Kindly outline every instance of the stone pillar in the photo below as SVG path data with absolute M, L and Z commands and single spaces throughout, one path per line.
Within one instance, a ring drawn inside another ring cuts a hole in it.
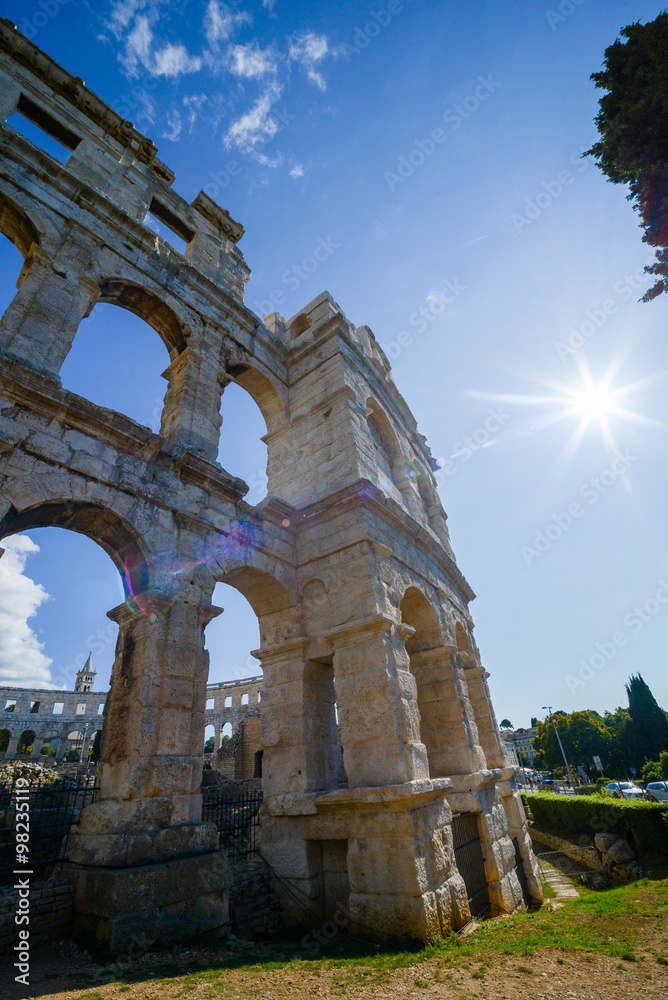
M 405 627 L 380 614 L 370 618 L 337 628 L 328 633 L 327 637 L 335 648 L 334 661 L 336 695 L 341 743 L 343 747 L 344 765 L 350 787 L 390 785 L 429 777 L 426 747 L 421 743 L 416 681 L 409 669 L 409 658 L 404 645 Z
M 533 900 L 540 902 L 543 898 L 543 884 L 539 866 L 533 851 L 526 816 L 519 789 L 515 781 L 515 768 L 506 768 L 503 775 L 505 780 L 499 783 L 498 787 L 500 792 L 508 828 L 508 834 L 512 841 L 516 841 L 520 858 L 527 881 L 529 892 Z
M 185 451 L 190 451 L 210 461 L 215 461 L 218 450 L 220 428 L 222 421 L 220 413 L 221 386 L 218 380 L 218 366 L 204 362 L 202 357 L 189 347 L 180 353 L 162 375 L 170 382 L 165 397 L 161 426 L 161 432 L 168 450 L 176 454 Z
M 66 258 L 63 263 L 51 262 L 42 249 L 34 243 L 24 264 L 17 286 L 18 290 L 0 322 L 0 352 L 24 365 L 50 377 L 57 377 L 81 321 L 89 310 L 91 302 L 99 295 L 99 289 L 91 280 L 78 274 Z
M 11 736 L 9 742 L 5 755 L 5 761 L 14 760 L 16 755 L 19 740 L 19 736 Z
M 443 777 L 456 774 L 467 774 L 485 767 L 484 756 L 480 747 L 478 733 L 461 668 L 453 651 L 442 646 L 410 654 L 410 668 L 417 681 L 418 703 L 420 715 L 421 738 L 427 749 L 431 777 Z
M 44 741 L 40 738 L 36 738 L 34 741 L 32 750 L 31 755 L 31 761 L 38 761 L 39 759 L 42 747 Z
M 301 892 L 315 900 L 320 889 L 320 851 L 297 830 L 287 802 L 313 798 L 316 793 L 338 787 L 339 749 L 337 742 L 332 669 L 329 665 L 310 660 L 307 655 L 308 638 L 298 637 L 273 648 L 265 647 L 253 654 L 261 660 L 264 676 L 261 724 L 263 790 L 265 795 L 263 811 L 263 854 L 279 873 L 298 885 Z M 298 921 L 303 915 L 292 898 L 277 884 L 276 888 L 281 896 L 284 915 L 288 921 Z
M 464 674 L 477 727 L 488 768 L 506 768 L 506 760 L 502 742 L 493 709 L 487 681 L 489 675 L 482 666 L 476 664 L 465 669 Z
M 56 763 L 62 763 L 64 759 L 64 755 L 66 751 L 68 743 L 67 736 L 63 735 L 58 738 L 58 745 L 55 760 Z
M 84 809 L 72 830 L 69 853 L 75 885 L 75 929 L 80 937 L 102 941 L 112 952 L 123 951 L 144 931 L 146 911 L 157 914 L 152 928 L 157 940 L 175 940 L 187 933 L 222 932 L 227 920 L 228 871 L 224 857 L 217 851 L 218 835 L 214 824 L 201 822 L 201 776 L 208 653 L 204 650 L 204 627 L 220 610 L 178 598 L 161 602 L 137 598 L 146 614 L 122 605 L 108 614 L 120 627 L 103 729 L 98 800 Z
M 423 780 L 382 788 L 357 788 L 326 794 L 316 800 L 317 813 L 347 834 L 348 847 L 347 860 L 350 888 L 348 906 L 355 935 L 428 941 L 438 935 L 445 936 L 470 920 L 466 889 L 455 863 L 450 809 L 445 795 L 451 786 L 450 779 Z

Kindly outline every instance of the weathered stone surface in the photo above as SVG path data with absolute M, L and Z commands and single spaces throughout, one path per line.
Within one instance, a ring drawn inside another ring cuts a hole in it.
M 466 918 L 451 836 L 450 788 L 477 814 L 488 882 L 498 911 L 520 907 L 513 843 L 516 839 L 533 895 L 540 897 L 518 793 L 512 776 L 503 778 L 504 754 L 467 607 L 474 595 L 456 564 L 436 487 L 433 458 L 391 376 L 389 363 L 368 327 L 356 327 L 326 291 L 288 320 L 274 313 L 263 323 L 243 302 L 248 270 L 237 244 L 244 229 L 202 192 L 189 204 L 172 189 L 173 173 L 156 157 L 156 146 L 9 25 L 0 20 L 0 227 L 25 258 L 17 293 L 0 321 L 0 385 L 12 448 L 0 449 L 0 536 L 50 524 L 83 532 L 102 546 L 123 575 L 127 601 L 108 613 L 119 629 L 109 697 L 105 700 L 99 798 L 82 812 L 72 839 L 73 858 L 102 867 L 78 877 L 75 909 L 78 927 L 119 947 L 127 937 L 122 914 L 144 915 L 160 937 L 224 923 L 224 887 L 211 889 L 198 880 L 203 857 L 182 860 L 176 897 L 165 874 L 189 841 L 192 854 L 206 847 L 199 795 L 208 665 L 204 629 L 220 611 L 210 605 L 216 581 L 229 582 L 247 598 L 260 620 L 262 691 L 263 852 L 276 871 L 328 910 L 327 892 L 349 891 L 351 916 L 367 933 L 429 939 Z M 159 434 L 64 390 L 58 376 L 83 320 L 99 301 L 129 310 L 151 325 L 170 353 Z M 221 393 L 232 381 L 251 394 L 267 422 L 268 498 L 254 508 L 244 501 L 247 485 L 217 464 Z M 50 157 L 16 133 L 7 117 L 35 108 L 48 130 L 69 136 L 70 159 L 55 171 Z M 183 255 L 143 224 L 149 209 L 187 240 Z M 141 877 L 120 867 L 145 862 L 150 851 L 162 863 Z M 103 914 L 94 901 L 98 888 L 109 907 Z M 282 894 L 287 915 L 296 918 L 295 904 Z M 194 878 L 190 897 L 177 895 Z

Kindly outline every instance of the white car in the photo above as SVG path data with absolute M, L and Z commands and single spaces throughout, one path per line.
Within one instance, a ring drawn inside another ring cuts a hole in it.
M 605 791 L 614 798 L 637 799 L 641 799 L 645 798 L 643 790 L 636 785 L 630 782 L 623 781 L 621 782 L 610 782 L 606 787 Z
M 652 782 L 647 785 L 646 792 L 646 796 L 650 801 L 661 802 L 668 802 L 668 781 L 660 781 L 658 782 Z

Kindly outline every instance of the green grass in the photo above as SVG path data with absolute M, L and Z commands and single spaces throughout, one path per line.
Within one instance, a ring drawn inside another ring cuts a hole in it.
M 460 941 L 455 934 L 425 946 L 385 947 L 340 936 L 314 956 L 306 955 L 297 941 L 274 946 L 267 957 L 247 953 L 206 967 L 193 964 L 187 968 L 165 965 L 151 981 L 156 999 L 163 995 L 160 987 L 178 986 L 178 996 L 186 998 L 196 994 L 199 1000 L 226 996 L 240 977 L 236 974 L 233 981 L 224 973 L 235 969 L 243 978 L 246 991 L 262 994 L 262 981 L 295 971 L 306 972 L 315 977 L 327 972 L 331 977 L 333 992 L 342 995 L 359 986 L 376 986 L 389 982 L 395 969 L 415 969 L 415 985 L 420 988 L 450 979 L 455 968 L 469 968 L 473 979 L 483 980 L 496 963 L 506 961 L 527 976 L 533 971 L 523 963 L 540 949 L 553 949 L 557 963 L 565 951 L 600 953 L 627 963 L 635 962 L 657 928 L 668 927 L 668 881 L 645 880 L 606 891 L 586 891 L 579 899 L 565 902 L 558 910 L 543 909 L 532 913 L 482 923 L 475 933 Z M 658 965 L 668 965 L 668 959 L 657 953 L 668 945 L 668 933 L 653 955 Z M 126 982 L 147 978 L 138 969 L 136 976 L 124 976 Z M 95 993 L 87 993 L 84 1000 L 97 1000 Z M 431 966 L 418 968 L 429 960 Z

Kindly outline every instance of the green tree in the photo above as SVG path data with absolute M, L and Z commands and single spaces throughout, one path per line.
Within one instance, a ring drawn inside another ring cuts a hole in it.
M 659 706 L 650 689 L 639 673 L 629 678 L 626 688 L 629 701 L 629 711 L 640 752 L 644 758 L 656 760 L 661 752 L 668 749 L 668 720 L 665 713 Z
M 661 752 L 657 761 L 647 761 L 642 770 L 641 778 L 644 782 L 659 781 L 668 779 L 668 750 Z
M 204 753 L 213 753 L 214 749 L 214 736 L 211 736 L 205 741 L 204 746 Z
M 600 715 L 596 711 L 586 710 L 568 714 L 563 712 L 554 713 L 554 717 L 568 762 L 572 769 L 580 765 L 591 770 L 594 755 L 600 756 L 605 767 L 610 756 L 611 734 Z M 544 721 L 537 720 L 537 735 L 531 743 L 537 751 L 536 766 L 550 770 L 557 770 L 564 767 L 563 759 L 552 722 L 548 719 Z
M 505 728 L 513 729 L 514 728 L 512 724 L 509 719 L 505 719 L 500 722 L 500 728 L 504 729 Z
M 668 14 L 664 11 L 654 20 L 643 25 L 637 22 L 623 28 L 620 33 L 626 41 L 617 40 L 605 50 L 603 68 L 591 76 L 597 87 L 607 91 L 600 99 L 596 124 L 601 137 L 585 154 L 594 156 L 599 167 L 612 183 L 629 184 L 629 198 L 640 215 L 644 230 L 643 241 L 657 249 L 656 262 L 645 269 L 659 278 L 643 297 L 646 302 L 668 289 L 668 72 Z

